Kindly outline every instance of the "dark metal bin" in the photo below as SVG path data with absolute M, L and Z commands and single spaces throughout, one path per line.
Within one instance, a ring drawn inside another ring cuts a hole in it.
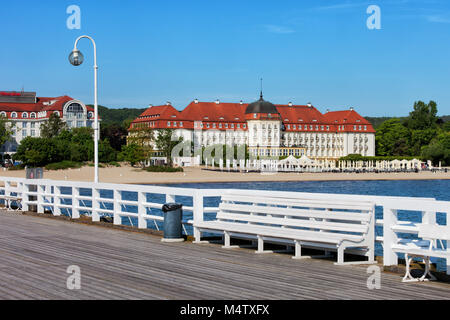
M 164 242 L 180 242 L 184 241 L 182 234 L 182 205 L 175 203 L 168 203 L 162 206 L 162 210 L 164 213 L 164 238 L 161 240 Z

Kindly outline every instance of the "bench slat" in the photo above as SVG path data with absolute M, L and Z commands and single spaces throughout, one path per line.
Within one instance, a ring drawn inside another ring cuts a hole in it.
M 342 212 L 334 211 L 316 210 L 312 210 L 289 208 L 271 207 L 240 204 L 222 203 L 219 206 L 220 210 L 257 213 L 277 215 L 286 216 L 290 216 L 310 218 L 318 218 L 338 220 L 361 221 L 367 222 L 371 219 L 371 215 L 367 214 L 352 212 Z
M 277 205 L 288 206 L 297 206 L 312 207 L 334 209 L 351 209 L 365 211 L 371 211 L 373 207 L 373 204 L 369 202 L 365 202 L 334 200 L 322 200 L 303 199 L 281 198 L 279 197 L 275 198 L 267 197 L 263 198 L 259 197 L 235 194 L 227 194 L 222 196 L 222 201 L 243 202 Z
M 217 215 L 217 219 L 224 220 L 229 220 L 249 222 L 260 223 L 285 226 L 292 227 L 301 227 L 325 230 L 360 233 L 366 233 L 368 229 L 368 225 L 354 224 L 342 223 L 338 223 L 323 221 L 306 220 L 296 219 L 277 218 L 266 216 L 268 215 L 261 216 L 245 214 L 238 214 L 221 211 Z
M 318 232 L 303 230 L 286 229 L 263 226 L 252 225 L 217 221 L 204 221 L 196 224 L 196 227 L 205 229 L 225 231 L 243 233 L 284 238 L 308 241 L 339 244 L 342 240 L 358 241 L 362 241 L 364 237 L 360 236 L 338 233 L 321 232 L 318 238 Z

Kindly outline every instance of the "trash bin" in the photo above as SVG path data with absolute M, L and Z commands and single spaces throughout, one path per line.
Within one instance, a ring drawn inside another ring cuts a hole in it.
M 175 203 L 170 203 L 163 205 L 162 210 L 164 213 L 164 236 L 162 240 L 164 242 L 183 242 L 184 240 L 182 233 L 182 205 Z

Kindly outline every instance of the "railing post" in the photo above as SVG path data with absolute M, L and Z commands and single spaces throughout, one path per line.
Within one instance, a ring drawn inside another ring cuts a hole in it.
M 24 212 L 29 211 L 29 206 L 28 204 L 29 198 L 28 194 L 29 190 L 29 185 L 24 181 L 22 185 L 22 211 Z
M 78 208 L 79 206 L 79 201 L 78 197 L 80 196 L 80 188 L 79 188 L 75 186 L 73 187 L 72 188 L 72 219 L 79 219 L 80 217 L 80 212 Z
M 37 185 L 37 193 L 38 191 L 37 200 L 37 212 L 40 213 L 44 213 L 44 195 L 46 187 L 42 182 Z
M 113 221 L 114 225 L 121 225 L 122 223 L 122 218 L 120 214 L 121 212 L 121 205 L 119 201 L 123 200 L 122 199 L 122 192 L 117 189 L 116 189 L 112 192 L 114 192 L 114 214 Z
M 100 221 L 100 217 L 98 209 L 100 209 L 100 203 L 98 199 L 100 199 L 100 190 L 96 187 L 94 186 L 92 189 L 92 221 L 94 222 L 98 222 Z
M 447 273 L 447 275 L 450 275 L 450 259 L 446 259 Z M 450 211 L 446 213 L 446 220 L 447 226 L 450 226 Z M 447 251 L 450 252 L 450 240 L 447 240 L 446 243 L 447 247 Z
M 193 202 L 193 210 L 194 232 L 194 237 L 196 242 L 200 242 L 201 240 L 201 234 L 200 230 L 196 227 L 195 228 L 196 223 L 201 223 L 204 219 L 204 199 L 201 190 L 196 190 L 194 191 Z
M 61 193 L 61 187 L 56 185 L 54 187 L 54 216 L 60 216 L 61 214 L 61 207 L 60 209 L 61 199 L 60 197 Z
M 143 192 L 139 192 L 138 195 L 138 228 L 141 229 L 146 229 L 147 227 L 147 223 L 145 218 L 146 212 L 146 208 L 144 205 L 144 204 L 146 201 L 146 194 Z
M 397 224 L 397 210 L 392 209 L 384 207 L 383 210 L 383 222 L 384 220 L 383 227 L 383 260 L 384 266 L 398 265 L 398 258 L 396 253 L 392 250 L 392 246 L 398 242 L 398 238 L 396 233 L 392 229 L 393 226 Z

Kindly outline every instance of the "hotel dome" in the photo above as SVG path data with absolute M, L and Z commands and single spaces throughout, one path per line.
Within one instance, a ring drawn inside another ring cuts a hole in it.
M 278 114 L 278 110 L 277 110 L 276 106 L 269 102 L 264 100 L 263 97 L 262 92 L 259 100 L 248 105 L 246 109 L 245 114 L 253 114 L 257 113 L 270 114 Z

